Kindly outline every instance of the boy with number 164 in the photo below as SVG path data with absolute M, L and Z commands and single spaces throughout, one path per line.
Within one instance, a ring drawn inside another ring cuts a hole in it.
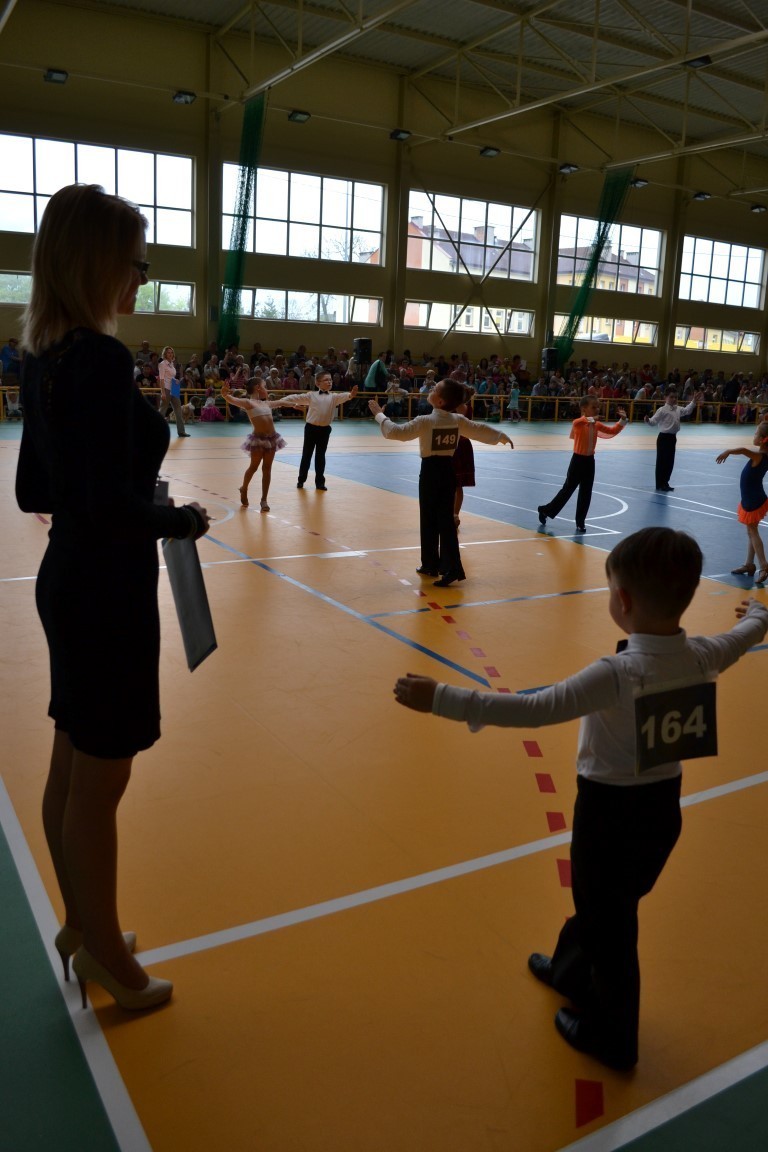
M 563 926 L 552 957 L 533 952 L 527 963 L 534 976 L 572 1002 L 557 1012 L 554 1025 L 568 1044 L 616 1069 L 627 1070 L 637 1063 L 640 979 L 637 948 L 639 900 L 651 890 L 680 834 L 681 760 L 717 754 L 715 677 L 763 639 L 768 629 L 768 607 L 753 599 L 735 608 L 738 620 L 730 631 L 713 637 L 687 637 L 679 622 L 699 583 L 703 558 L 697 542 L 686 533 L 652 526 L 623 539 L 606 559 L 610 616 L 629 637 L 616 655 L 604 657 L 570 678 L 531 694 L 495 695 L 439 684 L 431 678 L 409 675 L 396 681 L 396 701 L 415 710 L 466 722 L 473 732 L 490 725 L 531 728 L 582 718 L 577 753 L 578 786 L 571 841 L 572 889 L 576 913 Z

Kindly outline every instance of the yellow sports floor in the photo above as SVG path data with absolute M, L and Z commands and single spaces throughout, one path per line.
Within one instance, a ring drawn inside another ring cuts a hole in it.
M 532 500 L 512 524 L 465 509 L 460 527 L 468 581 L 442 590 L 419 578 L 416 497 L 334 473 L 334 463 L 380 453 L 397 472 L 414 446 L 385 445 L 369 425 L 335 431 L 329 449 L 327 493 L 295 489 L 299 423 L 285 432 L 294 455 L 275 461 L 269 514 L 259 514 L 257 476 L 247 511 L 237 505 L 245 457 L 228 431 L 173 442 L 163 469 L 177 502 L 198 498 L 217 519 L 199 548 L 220 647 L 193 675 L 187 669 L 167 580 L 161 573 L 163 739 L 138 759 L 121 811 L 120 903 L 123 926 L 137 931 L 142 962 L 176 984 L 168 1007 L 132 1018 L 89 985 L 123 1100 L 115 1124 L 123 1146 L 181 1152 L 551 1152 L 577 1144 L 593 1150 L 620 1147 L 645 1107 L 664 1109 L 699 1078 L 768 1041 L 768 1004 L 762 987 L 768 934 L 761 893 L 768 863 L 768 791 L 758 714 L 768 655 L 756 650 L 721 678 L 718 687 L 720 756 L 686 769 L 684 833 L 657 887 L 641 908 L 641 1057 L 634 1074 L 616 1074 L 565 1046 L 552 1027 L 559 997 L 535 982 L 525 967 L 529 951 L 549 952 L 571 907 L 567 860 L 574 777 L 575 723 L 534 731 L 469 730 L 393 704 L 395 677 L 414 670 L 459 684 L 515 691 L 546 685 L 614 648 L 619 636 L 607 613 L 604 560 L 611 538 L 539 534 Z M 6 496 L 0 504 L 4 727 L 2 780 L 55 916 L 61 909 L 38 815 L 50 746 L 47 653 L 34 605 L 34 577 L 46 544 L 46 519 L 19 513 L 10 494 L 18 441 L 0 441 Z M 728 629 L 741 593 L 727 583 L 705 578 L 684 623 L 691 634 Z M 641 454 L 651 472 L 653 440 L 633 431 L 601 452 L 596 490 L 625 453 Z M 512 491 L 484 471 L 498 466 L 502 449 L 477 446 L 478 496 Z M 520 431 L 515 467 L 541 454 L 553 440 L 533 430 Z M 77 984 L 61 989 L 82 1030 Z M 731 507 L 738 478 L 730 472 L 724 506 Z

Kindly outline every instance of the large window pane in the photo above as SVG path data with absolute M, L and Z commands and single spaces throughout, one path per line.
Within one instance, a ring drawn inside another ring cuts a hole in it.
M 157 186 L 157 203 L 166 207 L 191 210 L 192 206 L 192 160 L 188 157 L 158 154 L 156 158 Z
M 257 318 L 282 320 L 286 318 L 286 301 L 284 292 L 267 289 L 258 289 L 255 294 L 256 300 L 254 314 Z
M 17 274 L 0 272 L 0 304 L 24 304 L 28 302 L 31 294 L 32 278 L 30 274 Z
M 256 253 L 269 253 L 281 255 L 285 255 L 287 250 L 287 237 L 288 229 L 286 223 L 256 219 L 255 249 Z
M 356 182 L 354 188 L 354 225 L 356 229 L 368 230 L 379 232 L 382 227 L 383 203 L 384 186 Z
M 116 188 L 115 153 L 113 148 L 82 144 L 78 144 L 76 152 L 77 166 L 77 181 L 80 183 L 100 185 L 107 194 L 115 194 Z
M 155 204 L 154 154 L 146 152 L 118 149 L 118 194 L 136 203 L 148 202 Z
M 38 138 L 35 142 L 35 165 L 36 191 L 50 195 L 62 188 L 75 182 L 75 151 L 73 143 Z
M 288 221 L 288 198 L 289 176 L 288 172 L 265 169 L 259 169 L 257 174 L 256 189 L 256 216 Z M 226 164 L 225 168 L 233 167 Z
M 170 209 L 158 208 L 156 214 L 156 232 L 155 243 L 190 247 L 192 239 L 191 232 L 191 213 L 184 211 L 178 211 Z
M 1 192 L 0 197 L 0 230 L 27 233 L 34 233 L 35 229 L 34 210 L 34 200 L 33 196 Z
M 293 257 L 308 258 L 319 258 L 319 227 L 301 224 L 289 224 L 289 243 L 288 254 Z
M 193 307 L 193 286 L 188 284 L 169 283 L 161 282 L 159 292 L 159 310 L 163 311 L 183 313 L 192 313 Z
M 288 291 L 287 296 L 287 305 L 286 318 L 290 320 L 298 320 L 317 321 L 317 295 L 312 293 Z
M 33 142 L 32 138 L 0 134 L 0 154 L 2 161 L 0 168 L 0 187 L 5 191 L 32 192 L 34 187 L 33 164 Z
M 321 186 L 321 178 L 305 174 L 291 174 L 290 188 L 290 220 L 314 224 L 320 222 Z
M 322 232 L 321 255 L 324 259 L 343 261 L 349 261 L 349 254 L 350 234 L 348 230 L 341 228 L 335 228 L 323 227 Z

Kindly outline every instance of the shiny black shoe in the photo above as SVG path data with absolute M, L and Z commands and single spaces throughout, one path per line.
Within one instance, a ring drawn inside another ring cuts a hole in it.
M 417 574 L 430 577 L 435 577 L 440 575 L 439 570 L 437 569 L 429 569 L 424 567 L 420 567 L 416 569 Z
M 304 482 L 300 481 L 298 481 L 296 485 L 297 489 L 303 489 L 304 487 Z
M 459 574 L 446 573 L 440 577 L 440 579 L 434 581 L 434 586 L 439 587 L 448 587 L 453 583 L 465 580 L 465 575 L 463 572 Z
M 584 525 L 577 524 L 575 530 L 575 534 L 584 534 L 588 531 L 585 525 Z
M 546 525 L 547 515 L 543 510 L 543 506 L 538 506 L 537 511 L 539 522 L 542 527 Z
M 553 987 L 552 962 L 552 958 L 543 954 L 537 953 L 533 953 L 528 958 L 528 967 L 532 974 L 541 982 L 549 987 Z
M 319 491 L 327 491 L 327 489 L 325 485 L 316 485 L 316 490 Z
M 592 1057 L 607 1066 L 618 1071 L 630 1071 L 637 1062 L 637 1058 L 627 1058 L 604 1049 L 589 1036 L 583 1020 L 579 1013 L 567 1008 L 561 1008 L 555 1015 L 555 1025 L 556 1029 L 563 1039 L 574 1049 Z

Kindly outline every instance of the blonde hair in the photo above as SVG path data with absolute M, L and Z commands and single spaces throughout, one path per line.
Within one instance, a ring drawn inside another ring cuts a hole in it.
M 142 249 L 147 221 L 132 203 L 107 193 L 99 185 L 71 185 L 57 191 L 47 206 L 33 247 L 31 296 L 23 317 L 22 343 L 35 356 L 62 339 L 73 327 L 84 327 L 113 336 L 117 327 L 118 308 L 130 282 L 132 266 Z

